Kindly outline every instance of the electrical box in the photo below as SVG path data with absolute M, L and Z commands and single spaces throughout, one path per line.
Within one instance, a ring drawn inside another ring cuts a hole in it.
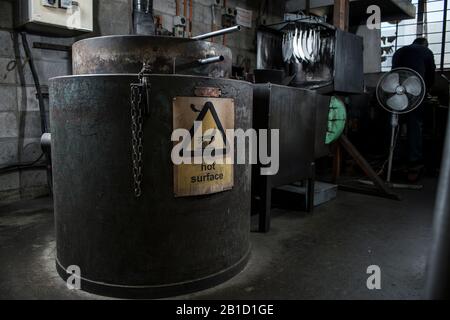
M 175 37 L 187 37 L 186 27 L 187 25 L 187 19 L 183 16 L 175 16 L 173 21 L 174 21 L 173 33 Z
M 237 11 L 235 8 L 227 7 L 226 7 L 222 9 L 222 27 L 227 28 L 225 27 L 230 27 L 236 25 L 236 21 Z
M 19 0 L 15 2 L 16 20 L 16 28 L 25 30 L 31 33 L 35 33 L 52 36 L 65 36 L 70 37 L 93 31 L 93 0 L 79 0 L 75 1 L 69 0 Z
M 48 7 L 58 8 L 58 1 L 56 0 L 42 0 L 42 5 Z
M 186 22 L 187 22 L 185 17 L 183 16 L 175 16 L 174 19 L 174 25 L 177 26 L 186 27 Z

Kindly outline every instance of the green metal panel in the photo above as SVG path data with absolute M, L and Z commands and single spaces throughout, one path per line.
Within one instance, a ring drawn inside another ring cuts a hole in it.
M 325 143 L 330 144 L 335 141 L 340 137 L 344 130 L 346 125 L 347 115 L 345 105 L 338 97 L 332 96 L 330 104 L 330 109 L 328 119 L 328 126 Z

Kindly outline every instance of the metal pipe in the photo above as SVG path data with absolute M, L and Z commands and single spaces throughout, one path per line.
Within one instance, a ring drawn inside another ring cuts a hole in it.
M 217 56 L 203 59 L 199 59 L 198 62 L 200 65 L 204 65 L 209 64 L 216 63 L 224 61 L 224 56 L 220 55 L 221 56 Z
M 142 12 L 146 14 L 148 14 L 152 13 L 153 9 L 153 1 L 151 0 L 134 0 L 133 4 L 134 8 L 134 10 L 138 12 Z
M 226 13 L 227 7 L 227 0 L 223 0 L 223 9 Z M 226 35 L 223 35 L 222 42 L 223 45 L 226 46 Z
M 441 56 L 440 67 L 441 71 L 444 71 L 445 57 L 446 37 L 447 16 L 448 3 L 448 2 L 449 1 L 445 0 L 444 1 L 443 17 L 442 36 L 441 52 Z
M 424 33 L 424 14 L 426 10 L 425 8 L 426 6 L 426 0 L 419 0 L 417 6 L 417 22 L 416 33 L 416 37 L 422 37 Z
M 155 28 L 153 16 L 153 0 L 133 0 L 133 33 L 140 35 L 154 35 L 155 31 Z
M 450 124 L 447 128 L 446 141 L 442 160 L 440 177 L 434 214 L 433 233 L 433 239 L 428 263 L 427 288 L 427 299 L 450 299 L 450 207 Z
M 237 26 L 230 27 L 228 28 L 222 29 L 208 33 L 196 36 L 191 38 L 191 39 L 196 40 L 202 40 L 211 38 L 224 35 L 227 34 L 237 32 L 241 30 L 241 28 L 238 24 Z
M 396 114 L 392 114 L 391 123 L 391 140 L 389 154 L 388 164 L 387 181 L 389 184 L 391 181 L 393 164 L 393 160 L 395 148 L 396 138 L 396 132 L 398 125 L 398 115 Z
M 192 33 L 192 29 L 193 13 L 193 0 L 190 0 L 189 3 L 189 17 L 188 21 L 189 27 L 189 35 L 193 34 Z
M 43 134 L 48 132 L 48 125 L 46 117 L 45 105 L 42 90 L 39 79 L 39 76 L 35 64 L 32 53 L 29 46 L 26 33 L 22 31 L 21 35 L 23 48 L 28 61 L 34 82 L 37 94 L 40 117 L 41 127 L 41 133 Z M 51 154 L 48 150 L 45 153 L 47 173 L 47 183 L 50 190 L 52 190 L 52 161 Z
M 32 54 L 27 39 L 26 33 L 22 32 L 21 34 L 23 49 L 24 47 L 25 55 L 27 56 L 31 72 L 37 93 L 40 116 L 41 132 L 42 134 L 47 132 L 48 130 L 47 122 L 46 117 L 45 105 L 41 86 L 38 74 Z
M 396 24 L 395 39 L 395 47 L 394 51 L 397 51 L 398 47 L 398 35 L 399 27 L 399 23 L 397 20 Z
M 216 6 L 214 3 L 212 6 L 211 4 L 211 31 L 215 31 L 216 30 L 216 26 L 215 22 L 216 18 L 215 14 Z M 211 39 L 211 42 L 214 42 L 214 39 Z
M 310 0 L 306 0 L 305 3 L 305 13 L 308 17 L 310 15 L 311 3 L 310 3 L 311 1 Z

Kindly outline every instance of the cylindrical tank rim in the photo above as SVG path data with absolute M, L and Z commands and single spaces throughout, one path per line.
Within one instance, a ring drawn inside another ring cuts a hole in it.
M 150 74 L 149 77 L 155 77 L 168 78 L 172 77 L 181 78 L 191 78 L 199 80 L 225 81 L 231 81 L 244 84 L 253 85 L 252 83 L 244 80 L 240 80 L 224 78 L 217 78 L 202 76 L 193 75 L 175 74 Z M 92 74 L 70 75 L 60 76 L 54 77 L 49 79 L 49 81 L 55 81 L 65 79 L 87 78 L 92 77 L 100 77 L 98 78 L 107 77 L 136 77 L 136 80 L 138 80 L 138 74 L 130 73 L 114 73 L 112 74 Z
M 151 40 L 152 38 L 157 39 L 169 39 L 174 41 L 183 42 L 202 42 L 219 47 L 221 47 L 229 49 L 230 48 L 219 43 L 207 41 L 208 40 L 200 40 L 188 38 L 175 37 L 171 36 L 161 36 L 139 35 L 105 35 L 107 36 L 103 36 L 93 37 L 87 38 L 76 41 L 73 45 L 76 45 L 80 43 L 89 42 L 94 42 L 97 40 L 118 39 L 122 38 L 123 39 L 133 39 L 139 38 Z
M 150 299 L 174 297 L 197 292 L 211 288 L 221 284 L 233 278 L 244 270 L 247 266 L 252 254 L 252 246 L 250 242 L 246 252 L 238 261 L 224 269 L 217 272 L 201 278 L 187 280 L 183 282 L 162 284 L 160 285 L 127 285 L 101 282 L 86 278 L 81 277 L 82 286 L 84 291 L 89 293 L 118 298 L 139 298 Z M 69 275 L 64 267 L 57 258 L 56 260 L 56 269 L 61 278 L 66 282 Z

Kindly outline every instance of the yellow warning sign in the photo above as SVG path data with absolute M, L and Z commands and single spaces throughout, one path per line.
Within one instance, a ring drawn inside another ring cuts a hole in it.
M 229 143 L 226 136 L 226 131 L 234 128 L 234 100 L 226 98 L 184 97 L 176 97 L 173 102 L 173 130 L 182 129 L 188 132 L 189 140 L 181 152 L 185 161 L 180 164 L 174 164 L 174 193 L 176 197 L 203 195 L 221 192 L 232 189 L 234 185 L 234 174 L 232 160 L 233 155 L 228 151 Z M 216 161 L 206 160 L 205 155 L 213 156 Z M 174 142 L 177 144 L 182 142 Z

